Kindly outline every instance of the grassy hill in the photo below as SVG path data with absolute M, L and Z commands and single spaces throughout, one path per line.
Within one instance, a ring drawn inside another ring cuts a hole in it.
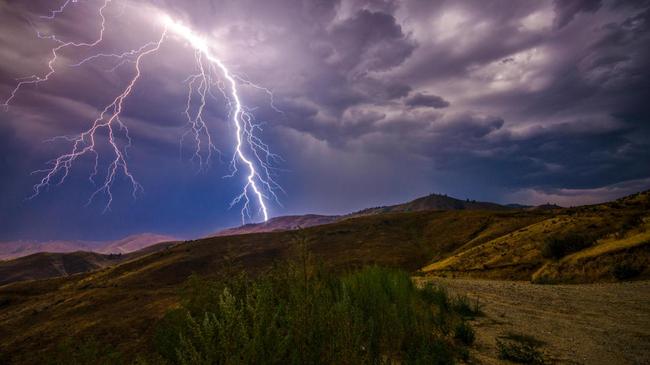
M 119 263 L 119 257 L 99 254 L 90 252 L 79 251 L 71 253 L 38 253 L 23 257 L 13 260 L 0 262 L 0 285 L 18 281 L 26 280 L 43 279 L 52 277 L 73 275 L 78 273 L 90 271 L 113 264 Z
M 40 252 L 8 261 L 0 261 L 0 286 L 6 284 L 19 281 L 30 280 L 45 279 L 57 277 L 62 277 L 94 271 L 104 267 L 116 265 L 120 263 L 158 251 L 175 244 L 175 242 L 165 242 L 145 247 L 135 252 L 128 253 L 104 254 L 94 252 L 82 251 L 59 253 Z
M 283 216 L 272 218 L 267 222 L 246 224 L 238 227 L 230 228 L 217 232 L 215 236 L 233 235 L 251 233 L 269 232 L 285 230 L 292 230 L 298 228 L 303 228 L 332 223 L 341 220 L 353 217 L 386 213 L 409 212 L 436 210 L 484 210 L 501 211 L 511 209 L 527 209 L 532 207 L 521 205 L 508 205 L 506 206 L 488 202 L 478 202 L 474 200 L 460 200 L 446 195 L 430 194 L 430 195 L 412 200 L 408 202 L 396 205 L 368 208 L 350 214 L 331 216 L 313 214 L 299 215 Z
M 55 253 L 70 253 L 80 251 L 94 252 L 104 254 L 109 254 L 128 253 L 140 250 L 157 243 L 175 241 L 174 237 L 150 233 L 142 233 L 129 236 L 118 240 L 110 241 L 83 241 L 73 240 L 35 241 L 6 241 L 0 242 L 0 260 L 9 260 L 42 252 Z
M 253 223 L 247 224 L 237 227 L 225 229 L 218 232 L 213 236 L 222 236 L 243 234 L 250 233 L 273 232 L 274 231 L 291 230 L 299 228 L 304 228 L 331 223 L 339 220 L 342 216 L 331 216 L 311 214 L 307 214 L 305 215 L 298 215 L 274 217 L 263 223 Z
M 389 206 L 384 206 L 365 209 L 352 214 L 352 216 L 398 212 L 424 211 L 429 210 L 494 210 L 498 211 L 503 210 L 516 209 L 512 207 L 489 202 L 478 202 L 474 200 L 462 200 L 439 194 L 432 194 L 401 204 Z
M 583 282 L 606 281 L 650 276 L 648 269 L 650 262 L 650 237 L 647 232 L 650 227 L 650 193 L 646 191 L 610 203 L 567 209 L 553 209 L 546 219 L 479 244 L 470 243 L 450 256 L 425 266 L 421 271 L 428 275 L 474 277 L 500 279 L 533 280 L 540 283 L 553 282 Z

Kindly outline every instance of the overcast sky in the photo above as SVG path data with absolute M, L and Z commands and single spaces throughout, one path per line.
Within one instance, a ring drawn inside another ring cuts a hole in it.
M 223 153 L 223 162 L 216 160 L 205 172 L 178 146 L 187 123 L 183 116 L 187 87 L 183 80 L 196 71 L 192 49 L 177 37 L 166 38 L 159 53 L 142 60 L 142 75 L 125 105 L 123 118 L 133 140 L 127 163 L 145 191 L 133 200 L 128 182 L 120 176 L 115 183 L 111 210 L 103 214 L 106 197 L 101 195 L 85 205 L 95 188 L 89 180 L 93 158 L 77 160 L 67 180 L 26 201 L 42 174 L 32 172 L 47 167 L 48 161 L 71 148 L 66 140 L 44 141 L 55 136 L 73 135 L 87 129 L 99 112 L 123 89 L 134 73 L 133 64 L 119 65 L 104 57 L 75 68 L 70 66 L 93 53 L 122 53 L 159 38 L 162 28 L 159 14 L 166 13 L 202 34 L 215 52 L 232 71 L 273 91 L 275 104 L 283 113 L 274 112 L 267 94 L 242 84 L 242 99 L 263 124 L 260 136 L 284 161 L 277 164 L 277 180 L 287 193 L 278 195 L 282 206 L 269 201 L 271 216 L 305 213 L 341 214 L 370 206 L 393 204 L 436 191 L 457 197 L 508 203 L 573 205 L 600 202 L 650 188 L 650 3 L 646 1 L 485 1 L 219 0 L 153 1 L 112 0 L 106 8 L 106 37 L 97 47 L 63 50 L 54 66 L 56 72 L 46 83 L 21 88 L 7 109 L 0 110 L 0 239 L 108 239 L 145 231 L 193 237 L 240 223 L 240 207 L 228 207 L 241 188 L 244 175 L 227 178 L 234 134 L 224 103 L 212 102 L 205 111 L 217 146 Z M 66 1 L 0 1 L 0 99 L 7 100 L 19 77 L 46 74 L 54 42 L 36 37 L 35 29 L 67 41 L 86 42 L 96 39 L 99 29 L 99 9 L 105 0 L 76 0 L 53 20 L 43 19 Z

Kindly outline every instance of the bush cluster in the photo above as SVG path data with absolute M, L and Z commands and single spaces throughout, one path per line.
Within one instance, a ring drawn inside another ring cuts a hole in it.
M 518 341 L 507 341 L 497 340 L 497 346 L 500 359 L 516 363 L 527 364 L 534 364 L 539 365 L 545 363 L 542 353 L 538 350 L 536 346 L 530 343 Z
M 473 342 L 474 332 L 454 310 L 455 302 L 449 299 L 445 291 L 430 285 L 418 290 L 405 272 L 371 266 L 343 276 L 332 275 L 321 269 L 311 269 L 289 265 L 252 279 L 242 275 L 233 279 L 209 281 L 195 277 L 191 278 L 183 307 L 169 313 L 162 322 L 155 337 L 156 348 L 162 359 L 171 364 L 373 364 L 394 363 L 417 364 L 452 364 L 455 358 L 467 354 L 461 346 Z
M 596 239 L 592 236 L 574 233 L 568 233 L 566 234 L 549 237 L 544 243 L 542 247 L 542 253 L 543 257 L 557 260 L 567 255 L 595 245 Z
M 620 262 L 615 265 L 612 269 L 612 275 L 618 280 L 627 280 L 632 279 L 640 275 L 641 271 L 638 267 L 634 265 L 627 262 Z

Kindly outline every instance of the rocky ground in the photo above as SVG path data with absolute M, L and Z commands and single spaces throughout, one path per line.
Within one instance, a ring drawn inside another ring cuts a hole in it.
M 478 298 L 484 315 L 473 320 L 472 324 L 476 332 L 476 342 L 471 354 L 474 362 L 489 364 L 506 363 L 499 356 L 497 340 L 511 338 L 526 338 L 538 344 L 545 363 L 578 364 L 650 364 L 650 281 L 577 285 L 538 285 L 522 282 L 432 278 L 421 278 L 417 281 L 429 281 L 445 286 L 453 294 L 464 294 L 473 299 Z

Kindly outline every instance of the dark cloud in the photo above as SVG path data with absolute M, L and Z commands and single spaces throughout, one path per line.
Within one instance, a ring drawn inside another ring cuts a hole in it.
M 340 67 L 363 73 L 370 71 L 378 71 L 385 70 L 400 64 L 413 52 L 415 46 L 405 35 L 394 17 L 389 14 L 362 9 L 351 17 L 334 26 L 330 36 L 334 47 L 333 52 L 330 56 L 330 62 Z
M 156 14 L 164 12 L 202 32 L 233 71 L 272 90 L 281 114 L 270 107 L 267 93 L 242 85 L 243 101 L 256 113 L 265 141 L 286 159 L 278 178 L 290 194 L 281 198 L 285 207 L 272 206 L 273 215 L 308 212 L 338 213 L 371 205 L 391 203 L 433 191 L 497 201 L 537 203 L 556 198 L 563 203 L 590 202 L 648 186 L 650 152 L 650 75 L 646 69 L 650 61 L 650 1 L 535 1 L 303 0 L 248 0 L 144 1 L 114 0 L 109 7 L 106 38 L 97 48 L 100 52 L 123 52 L 155 38 L 161 29 Z M 84 129 L 134 72 L 131 63 L 107 73 L 116 64 L 107 58 L 76 68 L 69 67 L 91 50 L 64 51 L 55 65 L 57 72 L 47 83 L 22 89 L 8 110 L 0 113 L 0 199 L 2 211 L 0 229 L 5 237 L 23 237 L 31 233 L 50 238 L 113 236 L 146 230 L 194 234 L 239 222 L 239 211 L 225 209 L 240 187 L 238 179 L 223 179 L 227 166 L 216 161 L 209 172 L 202 172 L 186 158 L 189 146 L 178 146 L 185 124 L 183 113 L 188 90 L 182 82 L 194 71 L 193 54 L 177 37 L 170 37 L 158 56 L 145 59 L 142 76 L 125 105 L 124 120 L 129 126 L 134 145 L 129 152 L 132 169 L 145 188 L 145 196 L 132 203 L 125 181 L 117 182 L 114 211 L 101 215 L 102 200 L 83 208 L 94 188 L 87 178 L 93 159 L 79 160 L 66 184 L 52 188 L 36 200 L 24 202 L 39 175 L 29 175 L 68 147 L 63 141 L 40 143 L 51 136 L 75 134 Z M 63 39 L 86 40 L 97 34 L 97 2 L 77 2 L 57 21 L 42 21 L 52 3 L 41 1 L 0 1 L 0 96 L 7 97 L 17 78 L 43 72 L 52 42 L 35 38 L 28 18 L 43 32 L 56 31 Z M 233 127 L 227 122 L 227 104 L 215 101 L 207 109 L 215 142 L 229 160 Z M 35 233 L 29 228 L 36 223 L 41 228 Z M 125 144 L 123 133 L 116 137 Z
M 594 12 L 601 8 L 602 4 L 602 0 L 554 0 L 554 8 L 556 13 L 555 24 L 557 28 L 562 28 L 569 24 L 574 18 L 578 14 L 582 12 L 588 13 L 590 12 Z
M 439 96 L 419 93 L 417 93 L 405 99 L 405 104 L 412 107 L 429 107 L 437 109 L 449 107 L 450 103 Z

